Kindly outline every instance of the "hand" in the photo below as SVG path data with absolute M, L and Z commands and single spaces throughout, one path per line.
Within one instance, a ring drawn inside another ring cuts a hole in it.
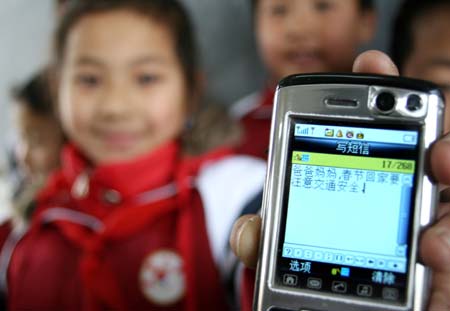
M 421 240 L 420 249 L 420 254 L 424 263 L 433 269 L 433 280 L 429 308 L 430 311 L 435 311 L 450 310 L 450 203 L 442 203 L 439 208 L 437 222 L 424 233 Z M 261 226 L 261 218 L 256 215 L 245 215 L 238 219 L 234 226 L 230 239 L 231 247 L 237 256 L 247 267 L 252 268 L 256 267 Z M 386 55 L 377 51 L 369 51 L 362 54 L 355 60 L 354 64 L 353 71 L 357 73 L 369 73 L 391 75 L 399 75 L 398 69 Z M 450 134 L 436 142 L 431 151 L 431 169 L 437 181 L 443 184 L 450 184 Z

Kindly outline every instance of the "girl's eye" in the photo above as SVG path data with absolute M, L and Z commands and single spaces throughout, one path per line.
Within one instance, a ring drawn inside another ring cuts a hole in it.
M 323 13 L 328 11 L 332 9 L 334 4 L 329 1 L 316 1 L 314 6 L 315 6 L 316 11 L 321 12 Z
M 270 13 L 272 16 L 276 16 L 280 17 L 285 16 L 288 12 L 288 10 L 287 5 L 281 4 L 275 4 L 277 5 L 273 5 L 270 9 Z
M 138 84 L 142 86 L 146 86 L 155 82 L 159 80 L 159 78 L 157 75 L 151 74 L 141 74 L 137 76 L 137 80 Z
M 81 74 L 76 77 L 76 82 L 80 85 L 84 87 L 92 88 L 97 86 L 101 83 L 100 78 L 95 75 L 89 74 Z

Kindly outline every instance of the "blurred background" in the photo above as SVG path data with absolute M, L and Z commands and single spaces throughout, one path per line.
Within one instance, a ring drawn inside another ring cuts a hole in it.
M 201 54 L 203 68 L 207 78 L 207 92 L 221 103 L 229 106 L 238 99 L 258 89 L 265 77 L 255 49 L 249 0 L 183 0 L 193 19 Z M 14 128 L 11 89 L 24 81 L 39 70 L 49 60 L 51 53 L 51 38 L 55 22 L 55 0 L 2 0 L 0 7 L 0 66 L 1 70 L 0 81 L 0 176 L 6 177 L 7 150 L 11 151 L 16 136 Z M 392 17 L 395 13 L 401 0 L 377 0 L 379 16 L 378 32 L 375 39 L 368 48 L 375 48 L 387 51 L 389 40 L 389 32 Z M 11 191 L 6 178 L 0 178 L 0 203 Z M 0 218 L 5 209 L 0 208 Z
M 208 93 L 220 103 L 230 105 L 238 99 L 259 89 L 264 79 L 263 70 L 255 49 L 249 0 L 182 0 L 192 15 L 197 34 L 203 68 L 206 76 Z M 6 215 L 8 209 L 7 202 L 12 192 L 11 177 L 7 171 L 7 155 L 11 155 L 16 138 L 13 116 L 13 103 L 11 97 L 11 89 L 26 80 L 46 64 L 51 56 L 51 38 L 56 18 L 55 0 L 1 0 L 0 11 L 0 176 L 0 220 Z M 392 18 L 402 0 L 376 0 L 379 17 L 378 31 L 374 41 L 367 48 L 375 48 L 387 51 L 389 43 L 389 32 Z
M 183 0 L 192 15 L 197 29 L 203 67 L 206 74 L 208 92 L 222 103 L 228 105 L 247 94 L 257 89 L 264 79 L 255 48 L 252 32 L 252 25 L 249 4 L 250 0 Z M 12 104 L 10 96 L 11 88 L 26 79 L 40 68 L 49 59 L 51 36 L 55 19 L 54 0 L 41 0 L 37 1 L 23 0 L 2 0 L 0 7 L 0 130 L 0 167 L 4 166 L 4 149 L 14 143 L 14 130 L 12 116 Z M 391 19 L 402 0 L 377 0 L 380 21 L 376 38 L 369 47 L 387 51 Z

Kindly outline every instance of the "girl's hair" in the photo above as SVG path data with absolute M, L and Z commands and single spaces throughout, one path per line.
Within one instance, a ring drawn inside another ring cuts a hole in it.
M 422 17 L 429 13 L 431 11 L 443 7 L 450 9 L 450 0 L 405 0 L 400 8 L 394 24 L 394 30 L 391 42 L 391 55 L 393 60 L 402 72 L 405 61 L 410 55 L 414 48 L 414 31 L 415 23 Z
M 374 0 L 359 0 L 359 3 L 362 10 L 370 10 L 374 8 Z M 255 9 L 257 4 L 260 1 L 258 0 L 251 0 L 252 7 L 253 11 Z
M 94 14 L 125 9 L 158 21 L 167 25 L 171 32 L 173 37 L 177 54 L 181 63 L 188 89 L 192 91 L 196 89 L 196 84 L 197 54 L 195 40 L 191 24 L 186 12 L 180 3 L 175 0 L 75 0 L 69 2 L 66 10 L 59 23 L 54 40 L 54 49 L 56 61 L 56 66 L 59 66 L 63 61 L 67 40 L 71 30 L 83 17 Z
M 13 88 L 12 95 L 15 101 L 20 105 L 27 108 L 32 112 L 38 115 L 43 116 L 53 116 L 52 93 L 51 92 L 50 82 L 50 78 L 49 74 L 47 70 L 43 70 L 35 75 L 28 81 L 23 84 Z

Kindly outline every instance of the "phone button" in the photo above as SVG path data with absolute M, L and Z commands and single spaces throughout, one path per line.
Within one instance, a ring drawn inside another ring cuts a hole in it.
M 357 295 L 363 297 L 371 297 L 372 295 L 373 290 L 371 285 L 359 284 L 357 286 Z
M 308 278 L 307 281 L 307 287 L 311 289 L 315 289 L 318 290 L 322 288 L 322 280 L 319 278 Z
M 338 293 L 346 293 L 347 291 L 347 283 L 343 281 L 333 281 L 332 284 L 332 288 L 331 288 L 333 292 Z
M 399 294 L 398 290 L 399 289 L 386 287 L 382 289 L 382 298 L 386 300 L 388 300 L 395 301 L 399 299 Z
M 297 286 L 298 282 L 298 277 L 296 275 L 288 274 L 284 274 L 283 277 L 283 284 L 289 286 Z

